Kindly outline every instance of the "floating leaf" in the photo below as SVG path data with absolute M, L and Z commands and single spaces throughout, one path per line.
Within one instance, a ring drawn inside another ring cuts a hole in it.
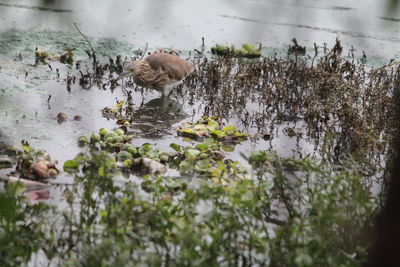
M 26 153 L 31 151 L 31 147 L 28 145 L 23 145 L 21 146 L 24 151 L 25 153 L 26 151 Z
M 78 160 L 69 160 L 65 161 L 65 162 L 63 167 L 66 172 L 69 169 L 77 169 L 79 167 L 79 163 Z
M 189 149 L 185 151 L 185 154 L 187 157 L 196 158 L 196 156 L 197 156 L 202 152 L 196 149 Z
M 247 44 L 243 44 L 242 46 L 243 50 L 245 50 L 247 52 L 251 52 L 255 50 L 256 50 L 255 46 L 251 44 L 245 43 Z
M 211 130 L 211 135 L 212 135 L 218 139 L 221 139 L 227 136 L 227 135 L 224 131 L 220 130 L 213 130 L 212 132 Z
M 203 124 L 197 124 L 193 126 L 194 130 L 199 131 L 197 130 L 202 130 L 206 131 L 207 130 L 207 126 Z
M 104 140 L 105 140 L 117 137 L 119 135 L 115 132 L 107 132 L 104 136 Z M 101 136 L 101 133 L 100 134 Z
M 117 156 L 118 160 L 118 161 L 123 162 L 126 160 L 130 160 L 132 159 L 132 155 L 127 151 L 122 151 L 120 152 L 119 152 Z
M 135 147 L 131 144 L 125 144 L 122 148 L 121 150 L 123 151 L 127 151 L 128 152 L 133 156 L 137 154 L 138 152 L 136 147 Z
M 210 177 L 217 178 L 223 178 L 223 177 L 227 172 L 225 165 L 222 161 L 218 161 L 217 163 L 217 167 L 212 171 L 210 175 L 212 176 Z
M 209 159 L 201 159 L 203 160 L 199 160 L 196 164 L 196 168 L 197 167 L 202 170 L 208 170 L 211 166 L 211 160 Z
M 182 173 L 186 173 L 193 170 L 194 165 L 192 160 L 183 160 L 179 165 L 179 171 Z
M 224 127 L 223 127 L 222 131 L 224 131 L 227 135 L 231 135 L 237 132 L 237 128 L 234 126 L 226 126 Z
M 216 120 L 217 118 L 202 117 L 198 122 L 193 124 L 191 123 L 186 123 L 178 129 L 178 134 L 182 136 L 191 138 L 195 140 L 212 137 L 222 141 L 226 140 L 229 141 L 242 141 L 247 139 L 247 135 L 238 131 L 237 127 L 233 126 L 224 126 Z M 203 151 L 207 147 L 203 146 L 198 148 Z
M 180 146 L 181 145 L 179 145 L 175 143 L 171 143 L 170 146 L 172 148 L 176 151 L 180 153 L 182 152 L 182 150 Z
M 222 149 L 226 152 L 233 152 L 235 150 L 234 146 L 228 145 L 222 145 Z
M 118 136 L 124 135 L 124 131 L 121 129 L 117 129 L 114 131 L 117 135 L 120 135 Z
M 127 159 L 123 162 L 123 166 L 126 168 L 130 168 L 132 165 L 132 159 Z
M 213 120 L 209 120 L 207 124 L 207 128 L 210 130 L 215 130 L 219 128 L 219 123 L 217 121 Z
M 198 149 L 201 151 L 204 151 L 208 149 L 209 147 L 209 145 L 208 145 L 203 142 L 204 143 L 197 144 L 196 147 Z
M 150 143 L 146 143 L 142 145 L 143 150 L 146 152 L 150 151 L 152 149 L 152 145 Z
M 78 139 L 78 144 L 81 146 L 83 146 L 89 143 L 89 141 L 87 137 L 85 136 L 80 136 Z
M 101 128 L 99 131 L 100 136 L 104 136 L 110 131 L 106 128 Z
M 159 154 L 159 151 L 157 150 L 151 150 L 147 152 L 146 153 L 146 154 L 149 158 L 154 159 L 154 158 L 158 158 Z

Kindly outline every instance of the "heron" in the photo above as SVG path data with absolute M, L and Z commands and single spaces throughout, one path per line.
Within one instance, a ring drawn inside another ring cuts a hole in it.
M 116 79 L 116 81 L 125 77 L 133 77 L 134 82 L 138 85 L 147 88 L 149 88 L 161 91 L 163 97 L 168 96 L 174 87 L 181 83 L 185 77 L 187 77 L 194 69 L 194 65 L 186 60 L 183 59 L 176 55 L 161 52 L 163 53 L 154 53 L 148 56 L 143 60 L 130 61 L 124 68 L 124 70 Z

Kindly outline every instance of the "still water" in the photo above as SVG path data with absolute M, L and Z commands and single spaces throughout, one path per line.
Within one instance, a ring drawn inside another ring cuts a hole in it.
M 393 57 L 398 55 L 397 49 L 400 41 L 399 32 L 400 12 L 389 11 L 383 1 L 377 0 L 339 1 L 327 0 L 316 1 L 308 0 L 295 1 L 259 0 L 236 1 L 232 0 L 173 1 L 156 0 L 116 1 L 80 0 L 14 1 L 0 0 L 0 32 L 14 27 L 20 29 L 42 29 L 68 31 L 74 31 L 72 23 L 77 23 L 84 32 L 93 37 L 110 37 L 136 44 L 149 43 L 151 47 L 171 47 L 188 50 L 200 45 L 201 36 L 205 36 L 206 44 L 225 43 L 261 42 L 263 46 L 279 48 L 288 44 L 294 36 L 304 45 L 311 48 L 314 42 L 321 44 L 325 42 L 332 45 L 338 36 L 348 48 L 352 45 L 360 51 L 365 50 L 368 55 Z

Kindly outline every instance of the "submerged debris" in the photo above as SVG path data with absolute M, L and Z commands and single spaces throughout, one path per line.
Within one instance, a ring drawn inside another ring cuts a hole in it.
M 68 119 L 68 115 L 65 113 L 61 112 L 57 114 L 57 121 L 58 123 L 62 123 L 66 121 Z
M 167 171 L 167 167 L 159 162 L 155 160 L 147 158 L 142 158 L 141 160 L 141 164 L 149 170 L 147 171 L 151 174 L 163 174 Z
M 289 45 L 288 54 L 289 55 L 300 55 L 304 56 L 306 53 L 306 47 L 304 46 L 300 46 L 297 41 L 296 38 L 293 38 L 292 41 L 294 44 L 293 46 Z
M 66 53 L 62 54 L 60 57 L 60 62 L 62 63 L 73 64 L 74 60 L 74 56 L 73 51 L 75 49 L 71 48 L 67 47 L 68 48 L 65 48 Z
M 48 52 L 39 50 L 38 47 L 36 47 L 35 52 L 35 58 L 36 62 L 40 62 L 44 63 L 49 57 L 49 53 Z
M 52 161 L 49 155 L 45 154 L 43 151 L 32 148 L 27 141 L 22 141 L 22 145 L 23 151 L 19 151 L 17 157 L 17 163 L 16 170 L 20 177 L 29 179 L 37 181 L 42 181 L 54 177 L 58 175 L 59 171 L 56 166 L 58 161 Z
M 76 115 L 73 117 L 74 121 L 81 121 L 82 120 L 82 116 L 78 115 Z

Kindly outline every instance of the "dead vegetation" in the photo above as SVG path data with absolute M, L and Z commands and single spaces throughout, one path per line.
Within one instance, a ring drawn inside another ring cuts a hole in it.
M 338 39 L 336 46 L 319 57 L 317 49 L 313 59 L 308 58 L 296 53 L 287 57 L 263 57 L 252 60 L 227 56 L 219 57 L 202 57 L 193 59 L 196 69 L 174 93 L 174 97 L 185 100 L 190 105 L 196 102 L 202 103 L 201 116 L 216 116 L 226 121 L 233 120 L 246 130 L 273 139 L 279 126 L 285 125 L 284 133 L 290 137 L 305 138 L 314 143 L 322 158 L 332 163 L 337 163 L 345 158 L 365 162 L 369 167 L 364 170 L 366 174 L 372 174 L 385 164 L 381 156 L 387 154 L 395 125 L 394 119 L 395 107 L 393 93 L 399 78 L 399 70 L 394 64 L 376 68 L 372 68 L 357 60 L 353 55 L 347 58 L 342 57 L 342 47 Z M 83 71 L 81 66 L 77 66 L 78 73 L 67 76 L 67 87 L 77 80 L 83 88 L 97 87 L 104 90 L 115 89 L 118 84 L 111 83 L 113 75 L 121 73 L 125 60 L 120 57 L 110 58 L 108 63 L 100 63 L 96 56 L 88 52 L 93 62 L 91 68 Z M 124 90 L 139 90 L 133 82 L 128 81 L 124 83 Z M 286 126 L 290 124 L 300 127 L 302 131 Z
M 371 168 L 381 161 L 381 156 L 389 151 L 389 143 L 395 128 L 394 121 L 395 106 L 393 93 L 399 78 L 399 68 L 385 66 L 375 69 L 358 63 L 354 56 L 348 59 L 342 58 L 342 48 L 338 40 L 336 45 L 325 55 L 312 61 L 297 57 L 293 58 L 264 57 L 259 60 L 234 59 L 225 57 L 216 59 L 202 58 L 195 61 L 197 71 L 187 78 L 183 87 L 187 89 L 186 95 L 196 101 L 204 101 L 204 116 L 216 116 L 227 119 L 236 117 L 245 128 L 256 128 L 259 133 L 267 132 L 272 135 L 277 125 L 287 122 L 305 122 L 307 137 L 313 139 L 318 149 L 325 152 L 325 156 L 335 162 L 352 157 L 368 161 Z

